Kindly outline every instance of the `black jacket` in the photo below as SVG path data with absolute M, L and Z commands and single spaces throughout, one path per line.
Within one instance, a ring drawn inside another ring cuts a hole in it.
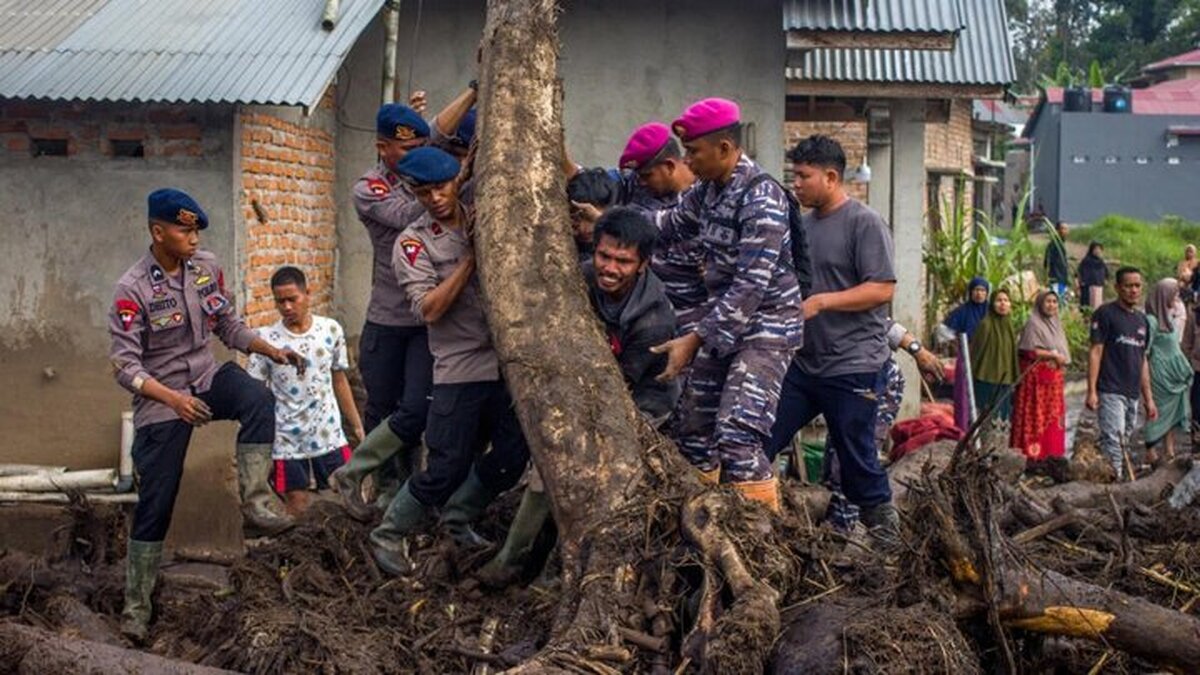
M 672 411 L 680 392 L 679 382 L 661 383 L 655 379 L 664 369 L 667 362 L 666 355 L 652 354 L 648 349 L 675 337 L 676 323 L 675 314 L 662 283 L 648 268 L 621 303 L 610 303 L 596 284 L 591 264 L 582 266 L 592 307 L 603 324 L 612 349 L 637 407 L 651 419 L 661 418 Z

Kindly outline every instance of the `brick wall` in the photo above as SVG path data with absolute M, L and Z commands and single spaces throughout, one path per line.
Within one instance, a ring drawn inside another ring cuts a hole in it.
M 947 122 L 931 122 L 926 124 L 925 155 L 927 168 L 954 169 L 973 175 L 972 105 L 970 100 L 951 100 L 949 108 L 949 113 Z M 955 181 L 949 176 L 941 178 L 939 192 L 943 204 L 953 204 Z M 969 208 L 973 203 L 974 182 L 967 180 L 961 183 L 963 204 Z M 931 206 L 927 202 L 926 209 Z
M 0 151 L 10 158 L 55 155 L 84 158 L 120 157 L 141 158 L 195 158 L 207 156 L 222 149 L 223 138 L 217 123 L 229 106 L 63 102 L 0 100 Z
M 334 134 L 320 116 L 295 120 L 296 111 L 275 115 L 272 108 L 250 107 L 239 111 L 240 206 L 246 226 L 242 263 L 246 320 L 252 326 L 267 325 L 277 320 L 269 284 L 270 275 L 281 265 L 294 265 L 303 270 L 308 280 L 312 311 L 329 316 L 333 310 L 336 244 L 336 226 Z
M 866 127 L 865 123 L 856 121 L 842 121 L 838 122 L 786 122 L 785 127 L 786 148 L 790 151 L 801 139 L 818 134 L 832 137 L 842 145 L 846 155 L 848 168 L 852 171 L 862 163 L 867 150 Z M 865 201 L 867 197 L 868 184 L 849 181 L 846 185 L 848 194 L 858 199 Z M 785 162 L 785 173 L 790 185 L 791 171 L 791 162 Z
M 948 121 L 927 121 L 925 131 L 925 167 L 930 168 L 957 168 L 970 173 L 973 168 L 973 153 L 971 119 L 971 100 L 955 100 L 950 102 Z M 848 167 L 853 170 L 861 163 L 866 151 L 866 122 L 855 119 L 840 121 L 788 121 L 785 126 L 789 150 L 799 140 L 812 134 L 824 134 L 832 137 L 842 144 L 847 156 Z M 869 188 L 869 184 L 849 182 L 847 186 L 849 195 L 865 201 Z M 948 178 L 943 181 L 943 192 L 949 199 L 952 195 L 952 181 Z M 967 180 L 964 187 L 965 204 L 970 205 L 972 184 Z M 928 211 L 928 194 L 925 199 Z

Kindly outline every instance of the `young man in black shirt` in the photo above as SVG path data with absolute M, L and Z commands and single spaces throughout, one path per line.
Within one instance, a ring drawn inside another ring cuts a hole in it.
M 1121 267 L 1115 276 L 1118 299 L 1102 306 L 1093 314 L 1090 332 L 1091 347 L 1089 352 L 1087 408 L 1097 411 L 1100 434 L 1100 448 L 1114 468 L 1117 480 L 1123 480 L 1125 444 L 1135 427 L 1139 400 L 1144 396 L 1147 418 L 1156 419 L 1157 409 L 1152 397 L 1146 350 L 1149 333 L 1147 316 L 1137 308 L 1143 285 L 1142 273 L 1136 267 Z

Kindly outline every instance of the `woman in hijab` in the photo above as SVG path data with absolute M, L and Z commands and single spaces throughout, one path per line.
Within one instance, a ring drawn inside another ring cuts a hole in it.
M 1053 291 L 1044 291 L 1036 297 L 1034 308 L 1025 327 L 1021 332 L 1017 347 L 1020 371 L 1024 375 L 1017 387 L 1015 395 L 1011 444 L 1022 450 L 1031 463 L 1063 458 L 1065 451 L 1065 425 L 1064 366 L 1071 361 L 1067 338 L 1059 318 L 1059 298 Z
M 1102 257 L 1103 245 L 1096 241 L 1092 241 L 1084 258 L 1080 261 L 1078 269 L 1078 278 L 1080 286 L 1080 298 L 1081 306 L 1095 310 L 1103 303 L 1103 290 L 1108 278 L 1108 268 Z
M 1173 430 L 1178 429 L 1186 433 L 1189 428 L 1191 414 L 1189 400 L 1189 392 L 1193 377 L 1193 372 L 1189 361 L 1182 351 L 1171 320 L 1171 308 L 1178 295 L 1178 281 L 1172 278 L 1158 281 L 1146 303 L 1147 316 L 1150 330 L 1147 350 L 1153 399 L 1158 409 L 1158 417 L 1147 421 L 1144 429 L 1147 451 L 1146 460 L 1153 465 L 1157 460 L 1156 446 L 1164 442 L 1167 458 L 1174 458 L 1175 450 Z
M 976 404 L 980 412 L 995 407 L 992 418 L 998 421 L 1009 421 L 1013 402 L 1008 394 L 1018 378 L 1017 337 L 1016 330 L 1011 319 L 1012 305 L 1008 291 L 999 289 L 993 294 L 987 315 L 980 321 L 970 342 L 971 362 Z
M 961 333 L 971 338 L 987 312 L 990 287 L 986 280 L 980 277 L 974 277 L 968 284 L 965 301 L 948 314 L 942 325 L 944 332 L 950 333 L 951 340 Z M 961 353 L 956 361 L 953 395 L 956 426 L 964 431 L 970 428 L 970 410 L 967 371 Z

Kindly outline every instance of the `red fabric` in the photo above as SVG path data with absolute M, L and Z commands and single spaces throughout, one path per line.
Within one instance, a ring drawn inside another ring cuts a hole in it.
M 352 454 L 351 446 L 347 444 L 341 447 L 340 449 L 342 460 L 343 465 L 349 462 Z
M 939 411 L 933 414 L 899 422 L 892 427 L 891 434 L 893 446 L 888 458 L 893 462 L 929 444 L 939 440 L 960 440 L 965 433 L 955 426 L 953 418 Z
M 287 491 L 285 464 L 285 460 L 274 460 L 275 476 L 274 487 L 276 492 L 282 495 Z
M 1065 408 L 1063 371 L 1046 361 L 1036 361 L 1030 352 L 1023 351 L 1019 354 L 1021 372 L 1029 371 L 1017 387 L 1014 398 L 1011 442 L 1013 446 L 1021 449 L 1029 460 L 1038 460 L 1063 457 L 1065 453 Z

